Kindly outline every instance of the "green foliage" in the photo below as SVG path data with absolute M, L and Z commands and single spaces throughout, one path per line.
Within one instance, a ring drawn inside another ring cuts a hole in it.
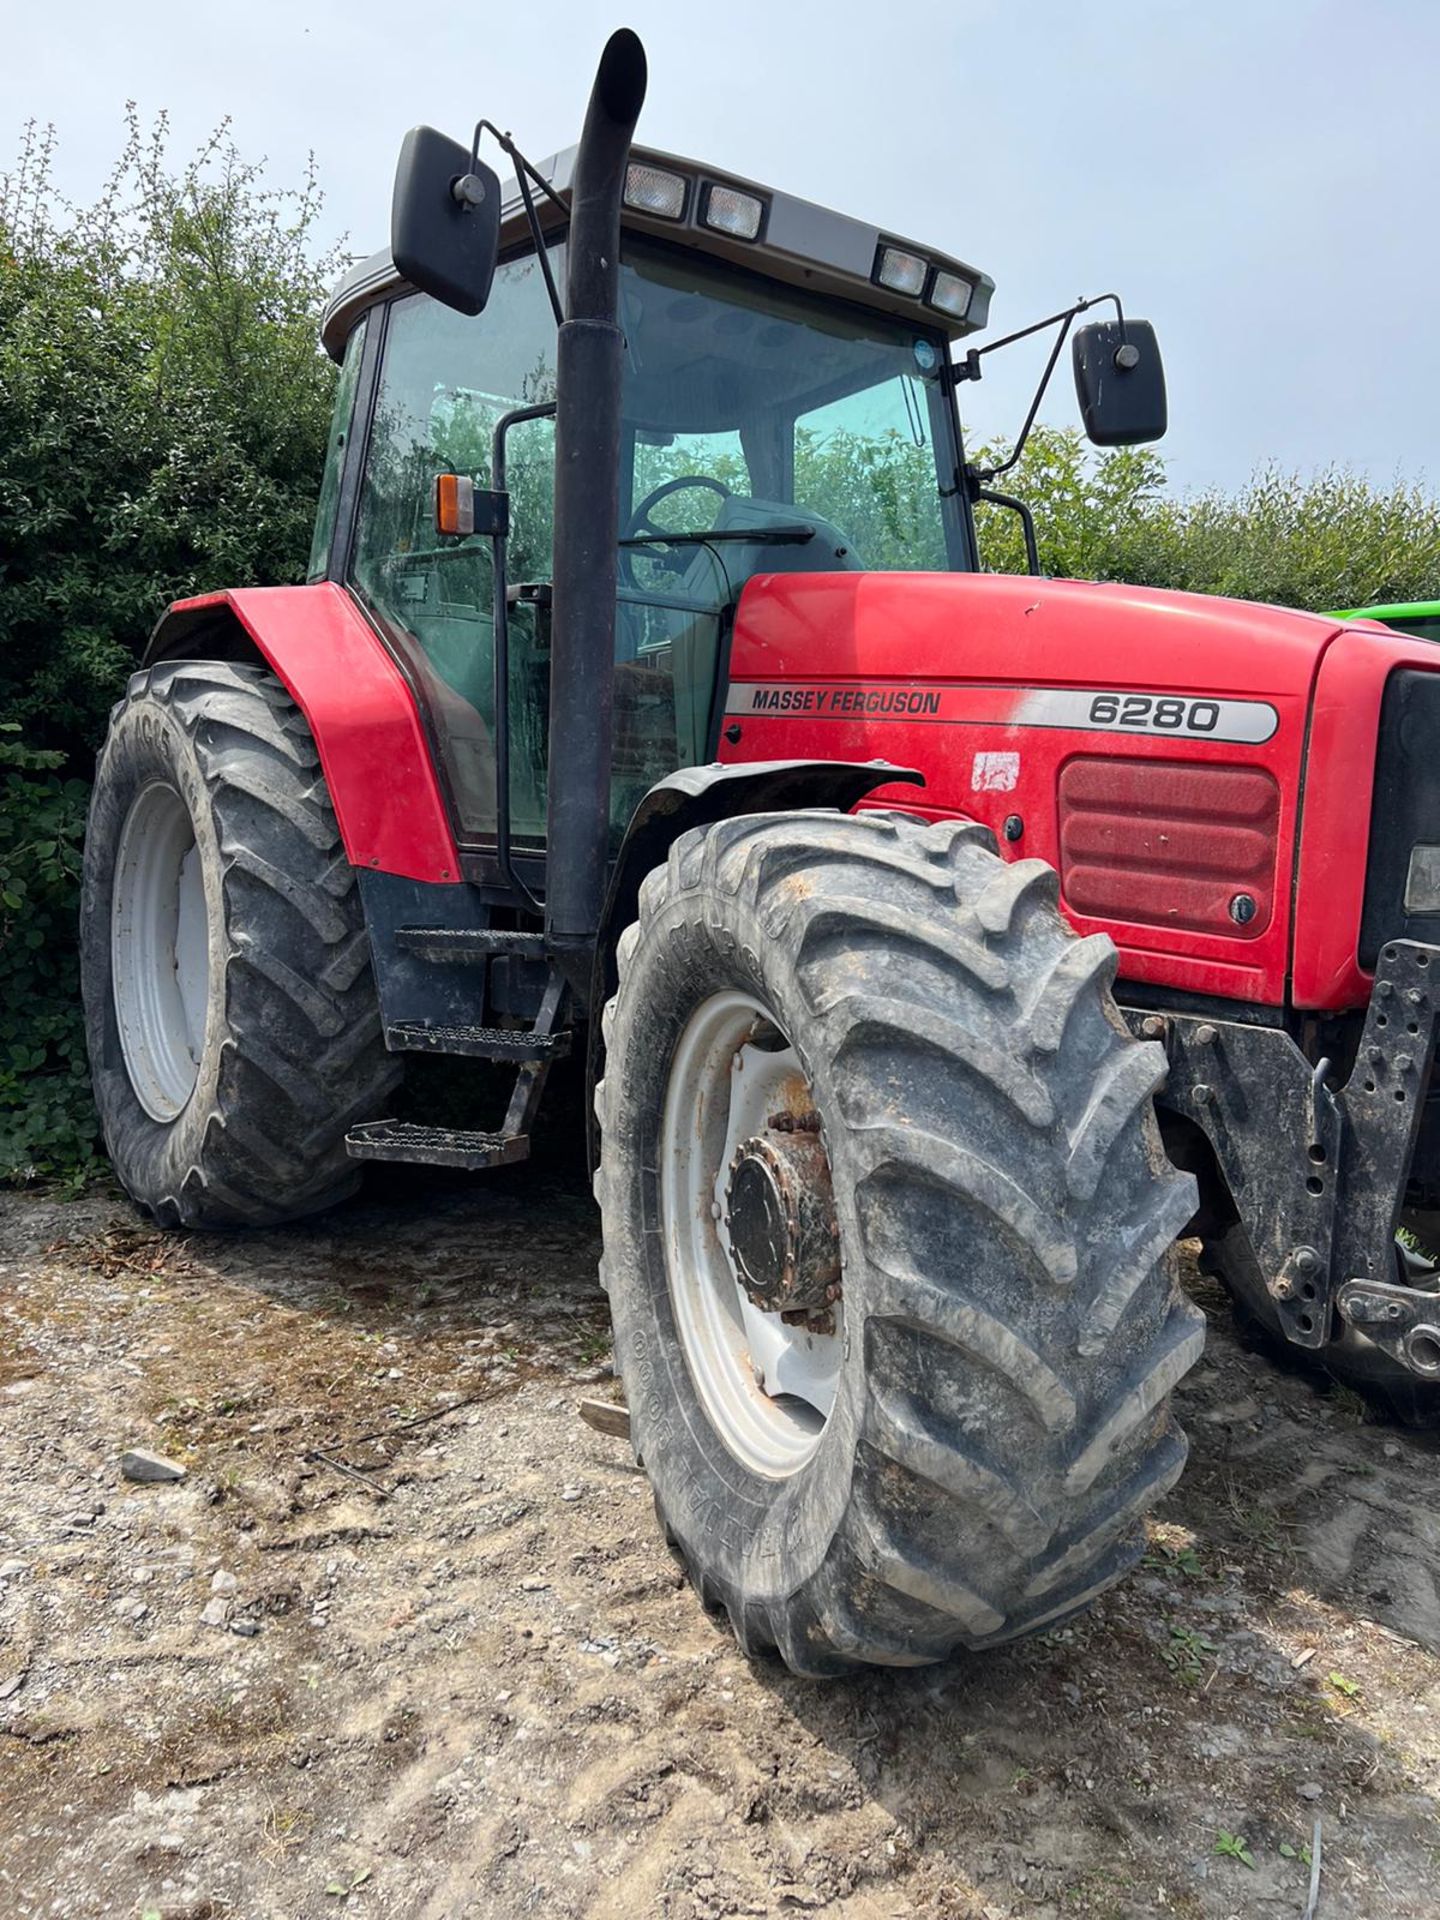
M 316 349 L 315 312 L 336 265 L 312 245 L 321 200 L 313 177 L 297 192 L 276 191 L 236 152 L 224 125 L 188 163 L 170 166 L 164 118 L 146 134 L 131 109 L 121 158 L 93 203 L 68 205 L 52 183 L 53 136 L 29 128 L 14 170 L 0 178 L 0 517 L 6 532 L 0 579 L 0 725 L 4 725 L 0 827 L 0 1179 L 84 1168 L 93 1151 L 94 1121 L 85 1077 L 74 942 L 86 779 L 107 715 L 157 616 L 170 599 L 227 584 L 283 582 L 301 577 L 309 544 L 334 376 Z
M 1232 1858 L 1251 1870 L 1255 1870 L 1256 1862 L 1245 1838 L 1231 1833 L 1221 1827 L 1218 1831 L 1213 1850 L 1216 1855 Z
M 928 442 L 922 445 L 892 429 L 877 435 L 842 429 L 820 436 L 802 428 L 796 432 L 794 497 L 825 516 L 849 536 L 859 557 L 869 569 L 943 569 L 946 564 L 942 525 L 935 502 L 935 455 Z
M 1196 1686 L 1202 1677 L 1206 1660 L 1217 1652 L 1215 1643 L 1198 1631 L 1171 1620 L 1169 1624 L 1170 1641 L 1160 1647 L 1160 1657 L 1181 1685 Z
M 1117 580 L 1293 606 L 1313 610 L 1427 598 L 1440 591 L 1440 507 L 1418 487 L 1395 483 L 1383 488 L 1339 467 L 1308 478 L 1274 467 L 1263 470 L 1238 492 L 1170 493 L 1161 456 L 1149 447 L 1091 451 L 1077 430 L 1036 430 L 1017 468 L 1005 478 L 1005 489 L 1029 501 L 1035 513 L 1042 566 L 1048 574 L 1072 578 Z M 1005 510 L 984 506 L 976 510 L 984 565 L 996 571 L 1023 572 L 1025 563 L 1018 518 Z M 983 466 L 1003 457 L 1003 449 L 981 448 L 972 455 Z
M 167 169 L 165 120 L 144 135 L 131 109 L 123 156 L 93 206 L 74 207 L 59 199 L 51 178 L 51 142 L 31 129 L 16 169 L 0 182 L 0 506 L 7 528 L 6 566 L 0 578 L 0 715 L 33 723 L 40 739 L 72 752 L 93 746 L 136 651 L 168 599 L 221 585 L 294 580 L 307 552 L 334 379 L 316 347 L 314 316 L 335 261 L 312 259 L 311 237 L 321 203 L 313 178 L 296 194 L 265 188 L 260 169 L 241 160 L 223 127 L 178 173 Z
M 28 748 L 17 740 L 18 725 L 0 722 L 0 1180 L 82 1171 L 93 1159 L 95 1130 L 79 1019 L 78 969 L 73 937 L 86 797 L 85 783 L 58 773 L 62 753 Z

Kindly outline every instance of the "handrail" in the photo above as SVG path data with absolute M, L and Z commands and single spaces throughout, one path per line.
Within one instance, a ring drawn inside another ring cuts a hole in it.
M 543 917 L 544 906 L 514 870 L 511 839 L 507 534 L 493 535 L 494 572 L 493 649 L 494 750 L 496 777 L 496 854 L 502 880 L 526 910 Z M 554 417 L 557 408 L 554 401 L 514 408 L 497 419 L 492 436 L 491 482 L 495 493 L 507 492 L 506 437 L 511 427 L 534 419 Z

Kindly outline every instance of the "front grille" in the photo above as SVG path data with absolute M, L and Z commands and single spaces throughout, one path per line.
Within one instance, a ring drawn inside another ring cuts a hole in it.
M 1070 760 L 1059 781 L 1061 876 L 1065 901 L 1072 911 L 1091 917 L 1243 938 L 1259 936 L 1270 923 L 1274 904 L 1279 788 L 1269 773 L 1259 768 L 1096 756 Z M 1241 925 L 1232 917 L 1231 902 L 1243 893 L 1256 903 L 1253 916 Z

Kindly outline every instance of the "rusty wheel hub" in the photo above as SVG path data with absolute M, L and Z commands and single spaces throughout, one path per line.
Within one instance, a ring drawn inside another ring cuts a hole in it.
M 798 1129 L 744 1139 L 730 1163 L 725 1217 L 733 1255 L 744 1288 L 755 1305 L 768 1312 L 819 1314 L 837 1298 L 840 1284 L 839 1233 L 828 1161 L 817 1131 Z

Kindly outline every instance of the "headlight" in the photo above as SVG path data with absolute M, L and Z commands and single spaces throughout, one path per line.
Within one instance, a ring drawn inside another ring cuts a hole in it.
M 633 209 L 677 221 L 683 216 L 687 193 L 686 177 L 639 162 L 630 164 L 627 170 L 624 197 L 625 204 Z
M 880 285 L 898 293 L 919 297 L 923 291 L 929 265 L 924 258 L 895 247 L 882 244 L 877 253 L 874 277 Z
M 765 204 L 757 197 L 729 186 L 712 183 L 705 191 L 701 214 L 702 223 L 712 229 L 746 240 L 754 240 L 759 236 Z
M 929 305 L 955 319 L 965 319 L 974 291 L 973 283 L 961 276 L 938 269 L 928 299 Z

